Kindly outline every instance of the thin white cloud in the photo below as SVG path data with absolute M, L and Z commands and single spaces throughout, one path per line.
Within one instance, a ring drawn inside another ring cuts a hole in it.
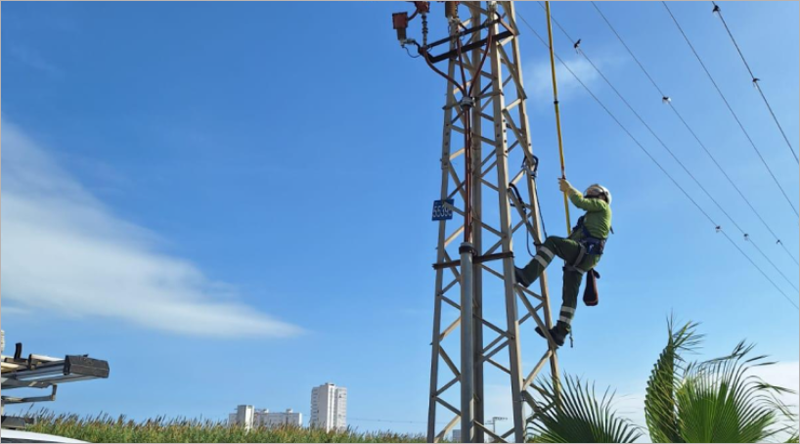
M 49 62 L 36 51 L 31 48 L 19 45 L 11 45 L 9 48 L 9 53 L 13 59 L 28 67 L 44 72 L 51 75 L 56 75 L 60 74 L 60 70 L 54 65 Z
M 551 104 L 553 95 L 551 67 L 549 59 L 541 59 L 526 67 L 525 72 L 526 77 L 525 81 L 526 89 L 533 97 L 537 103 L 547 103 Z M 564 102 L 584 94 L 583 88 L 573 75 L 565 69 L 563 65 L 557 61 L 556 70 L 559 101 Z M 597 72 L 586 59 L 577 54 L 563 59 L 569 67 L 581 80 L 585 84 L 591 87 L 600 77 Z M 602 70 L 603 62 L 594 60 L 595 64 Z
M 28 309 L 11 306 L 3 306 L 2 309 L 3 314 L 8 315 L 24 315 L 31 314 L 31 311 Z
M 118 218 L 76 180 L 60 167 L 16 126 L 2 121 L 2 179 L 1 252 L 2 256 L 3 312 L 11 302 L 17 310 L 47 310 L 64 316 L 79 317 L 100 317 L 123 320 L 141 327 L 196 336 L 236 337 L 251 336 L 285 337 L 301 333 L 301 328 L 272 318 L 241 302 L 231 286 L 210 280 L 190 262 L 161 253 L 157 249 L 156 235 Z

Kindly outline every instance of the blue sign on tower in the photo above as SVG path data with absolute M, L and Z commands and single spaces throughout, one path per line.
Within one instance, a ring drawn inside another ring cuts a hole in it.
M 442 200 L 435 200 L 433 204 L 432 221 L 451 220 L 453 217 L 453 211 L 445 206 Z M 453 205 L 454 203 L 454 199 L 447 199 L 444 201 L 448 204 Z

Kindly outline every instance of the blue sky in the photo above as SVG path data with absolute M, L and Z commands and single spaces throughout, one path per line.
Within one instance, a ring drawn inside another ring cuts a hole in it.
M 429 212 L 440 182 L 439 154 L 444 83 L 419 60 L 409 59 L 396 43 L 389 14 L 409 8 L 407 3 L 6 3 L 2 8 L 3 264 L 3 326 L 9 343 L 23 341 L 29 353 L 87 353 L 111 361 L 111 379 L 62 387 L 55 411 L 124 414 L 138 419 L 162 414 L 221 419 L 239 403 L 277 410 L 291 407 L 308 415 L 311 387 L 330 381 L 349 387 L 349 423 L 362 430 L 423 431 L 427 408 L 436 229 Z M 783 364 L 773 370 L 775 380 L 798 384 L 798 312 L 710 225 L 563 69 L 559 75 L 568 178 L 579 188 L 598 181 L 614 193 L 614 234 L 601 265 L 601 303 L 597 308 L 578 307 L 575 348 L 560 353 L 562 369 L 617 388 L 633 417 L 651 365 L 664 343 L 666 316 L 700 321 L 707 338 L 703 356 L 722 355 L 745 337 Z M 794 256 L 798 257 L 798 222 L 659 3 L 601 3 L 600 8 Z M 627 99 L 797 287 L 798 270 L 672 114 L 588 2 L 554 3 L 553 13 Z M 722 4 L 724 14 L 796 150 L 798 146 L 798 2 L 739 2 Z M 673 10 L 796 207 L 799 171 L 709 3 L 672 4 Z M 563 207 L 556 181 L 559 171 L 547 52 L 524 26 L 521 43 L 535 152 L 540 158 L 541 203 L 550 234 L 563 234 Z M 676 178 L 739 243 L 739 235 L 556 30 L 556 50 Z M 748 244 L 738 243 L 796 303 L 799 294 Z M 520 3 L 517 10 L 543 34 L 547 28 L 537 3 Z M 505 414 L 498 379 L 488 381 L 490 415 Z M 559 295 L 559 269 L 552 268 L 551 294 Z M 523 358 L 540 354 L 538 344 L 523 344 Z

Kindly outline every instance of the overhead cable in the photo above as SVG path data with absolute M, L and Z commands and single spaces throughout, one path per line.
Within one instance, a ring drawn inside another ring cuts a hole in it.
M 784 130 L 779 122 L 760 85 L 760 79 L 755 76 L 735 39 L 722 14 L 721 9 L 714 1 L 711 1 L 713 8 L 712 12 L 717 14 L 724 26 L 726 31 L 729 36 L 741 59 L 750 75 L 753 86 L 757 89 L 778 128 L 791 152 L 797 163 L 800 164 L 800 160 Z
M 724 237 L 749 261 L 751 265 L 761 273 L 789 303 L 800 310 L 800 306 L 789 297 L 746 253 L 727 235 L 702 206 L 695 201 L 691 196 L 677 181 L 650 153 L 595 94 L 591 90 L 558 54 L 554 54 L 556 58 L 565 68 L 598 104 L 632 140 L 647 156 L 672 182 L 706 218 L 715 228 L 719 232 L 723 233 Z M 547 49 L 548 45 L 542 37 L 518 11 L 517 15 Z
M 705 72 L 734 118 L 745 136 L 755 151 L 772 178 L 780 190 L 787 202 L 791 207 L 796 216 L 800 217 L 800 214 L 764 158 L 762 154 L 740 120 L 704 63 L 681 26 L 665 1 L 661 1 L 678 29 Z
M 583 50 L 578 49 L 578 53 L 583 56 L 598 74 L 608 85 L 658 142 L 670 155 L 684 171 L 741 233 L 744 239 L 752 243 L 756 249 L 794 289 L 800 293 L 800 289 L 778 268 L 754 242 L 752 238 L 722 206 L 697 178 L 654 131 L 651 127 L 632 106 L 612 83 L 587 55 Z M 575 42 L 562 25 L 554 18 L 552 20 L 570 41 L 571 43 Z

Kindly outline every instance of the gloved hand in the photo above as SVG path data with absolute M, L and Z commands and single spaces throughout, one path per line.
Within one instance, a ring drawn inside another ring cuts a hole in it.
M 563 192 L 567 193 L 569 195 L 579 195 L 581 194 L 579 190 L 575 189 L 566 179 L 560 177 L 559 182 L 559 189 Z
M 572 194 L 570 192 L 574 189 L 571 185 L 566 179 L 560 177 L 559 182 L 559 187 L 560 191 L 568 193 Z

